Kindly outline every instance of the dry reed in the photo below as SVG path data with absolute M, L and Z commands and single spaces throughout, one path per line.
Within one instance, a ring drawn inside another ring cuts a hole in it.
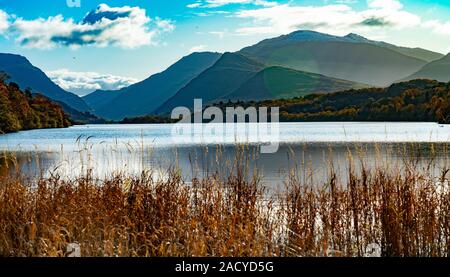
M 67 245 L 71 243 L 80 244 L 82 256 L 369 256 L 439 256 L 448 257 L 450 252 L 448 168 L 440 168 L 439 181 L 430 174 L 415 170 L 405 158 L 404 170 L 388 170 L 383 167 L 367 168 L 350 156 L 346 182 L 340 180 L 331 165 L 329 169 L 329 181 L 325 184 L 305 184 L 295 173 L 288 178 L 284 189 L 275 194 L 268 194 L 257 175 L 249 172 L 241 162 L 234 163 L 232 172 L 226 177 L 212 174 L 206 178 L 195 178 L 186 184 L 178 170 L 170 171 L 167 178 L 161 179 L 154 178 L 151 172 L 144 172 L 139 176 L 118 175 L 109 179 L 97 180 L 88 172 L 78 179 L 68 180 L 55 176 L 40 179 L 36 182 L 20 177 L 5 177 L 0 180 L 0 256 L 65 256 Z

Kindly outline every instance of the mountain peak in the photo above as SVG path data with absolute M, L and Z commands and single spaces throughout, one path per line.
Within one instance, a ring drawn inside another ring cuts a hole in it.
M 31 64 L 27 58 L 23 56 L 17 54 L 5 53 L 0 53 L 0 62 L 2 63 L 27 64 Z
M 308 30 L 300 30 L 293 32 L 284 37 L 290 39 L 288 40 L 305 41 L 323 41 L 338 40 L 341 38 L 340 37 L 322 33 L 314 31 Z
M 354 41 L 357 41 L 366 42 L 370 40 L 362 36 L 355 33 L 350 33 L 343 38 L 345 38 L 350 39 Z
M 293 42 L 299 41 L 303 41 L 326 42 L 343 42 L 360 43 L 379 44 L 382 42 L 373 41 L 355 33 L 350 33 L 345 36 L 339 36 L 308 30 L 298 30 L 286 35 L 279 37 L 284 41 L 295 41 Z
M 296 31 L 295 31 L 291 33 L 290 34 L 290 35 L 294 35 L 296 34 L 301 35 L 299 34 L 308 35 L 306 34 L 311 35 L 326 35 L 326 34 L 311 30 L 298 30 Z

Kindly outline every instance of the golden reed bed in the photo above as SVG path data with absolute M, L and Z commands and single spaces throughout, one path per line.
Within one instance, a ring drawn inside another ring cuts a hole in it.
M 207 178 L 184 181 L 178 170 L 171 170 L 166 178 L 154 178 L 150 170 L 139 176 L 118 175 L 104 180 L 96 179 L 88 172 L 73 180 L 53 176 L 36 180 L 23 177 L 2 177 L 0 184 L 0 256 L 68 256 L 68 246 L 77 245 L 82 256 L 311 256 L 433 256 L 448 257 L 450 252 L 449 215 L 449 168 L 440 165 L 438 177 L 430 172 L 417 170 L 407 158 L 401 170 L 387 169 L 383 166 L 369 169 L 357 162 L 349 154 L 347 175 L 343 183 L 330 165 L 328 182 L 324 184 L 303 184 L 292 171 L 276 193 L 268 193 L 257 174 L 248 171 L 242 158 L 237 158 L 228 177 L 211 174 Z

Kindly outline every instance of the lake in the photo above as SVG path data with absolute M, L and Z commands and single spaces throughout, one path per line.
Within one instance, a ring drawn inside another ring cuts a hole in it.
M 350 156 L 358 168 L 362 163 L 369 168 L 389 165 L 402 167 L 404 162 L 412 162 L 420 171 L 433 162 L 436 175 L 445 166 L 450 155 L 447 150 L 450 140 L 450 125 L 442 125 L 431 123 L 353 123 L 334 122 L 332 123 L 286 123 L 262 125 L 238 123 L 234 124 L 195 125 L 153 124 L 131 125 L 86 125 L 60 129 L 31 130 L 0 136 L 0 150 L 15 154 L 22 173 L 31 176 L 48 176 L 55 173 L 67 178 L 76 177 L 90 169 L 95 176 L 101 178 L 118 174 L 138 174 L 145 170 L 151 170 L 157 176 L 164 176 L 168 169 L 180 168 L 187 181 L 193 177 L 203 177 L 216 172 L 226 175 L 233 168 L 237 155 L 242 153 L 250 175 L 256 171 L 262 176 L 263 182 L 271 185 L 280 184 L 290 175 L 296 174 L 307 183 L 321 183 L 326 182 L 331 165 L 345 180 Z M 273 153 L 261 153 L 262 146 L 272 145 Z M 240 143 L 241 147 L 236 147 L 236 143 Z

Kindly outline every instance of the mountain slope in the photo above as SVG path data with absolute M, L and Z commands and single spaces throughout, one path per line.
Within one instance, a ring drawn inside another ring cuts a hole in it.
M 183 58 L 163 72 L 151 76 L 143 81 L 117 91 L 98 91 L 91 95 L 84 97 L 91 105 L 97 115 L 110 119 L 122 119 L 126 117 L 138 116 L 150 114 L 176 93 L 190 81 L 212 65 L 220 58 L 221 54 L 208 52 L 194 53 Z
M 6 84 L 0 79 L 0 134 L 24 130 L 44 128 L 59 128 L 68 127 L 70 123 L 68 118 L 61 107 L 54 102 L 40 94 L 33 94 L 24 92 L 20 90 L 17 84 L 13 83 Z
M 262 61 L 271 65 L 276 65 L 319 74 L 341 79 L 378 86 L 385 86 L 403 77 L 414 73 L 427 63 L 426 61 L 400 53 L 385 46 L 381 46 L 374 43 L 361 42 L 362 38 L 351 35 L 344 37 L 339 37 L 308 31 L 299 31 L 291 34 L 272 39 L 265 40 L 255 45 L 242 49 L 239 53 Z
M 448 55 L 441 59 L 430 63 L 421 68 L 419 71 L 404 79 L 406 80 L 419 79 L 430 79 L 439 81 L 444 82 L 450 82 L 450 52 Z
M 346 36 L 341 38 L 348 42 L 363 43 L 373 44 L 379 46 L 391 49 L 404 55 L 423 60 L 429 62 L 440 59 L 445 55 L 435 52 L 420 48 L 411 48 L 398 46 L 384 42 L 380 41 L 374 41 L 353 33 L 351 33 Z
M 33 93 L 40 93 L 53 100 L 64 103 L 76 110 L 83 112 L 90 110 L 87 104 L 78 96 L 64 90 L 51 81 L 40 69 L 32 65 L 25 57 L 17 55 L 0 53 L 0 71 L 3 71 L 8 74 L 10 78 L 9 81 L 17 83 L 22 89 L 31 88 Z
M 353 82 L 331 78 L 322 75 L 305 72 L 275 66 L 266 68 L 259 72 L 225 99 L 249 101 L 257 101 L 269 99 L 275 99 L 301 97 L 313 93 L 327 93 L 354 88 L 361 88 L 367 86 Z
M 255 60 L 246 57 L 240 54 L 232 53 L 225 53 L 213 66 L 206 70 L 183 88 L 179 92 L 160 107 L 156 112 L 161 113 L 168 112 L 172 109 L 179 106 L 192 107 L 194 99 L 199 98 L 203 99 L 203 104 L 206 104 L 226 96 L 236 90 L 245 82 L 251 78 L 255 74 L 265 67 L 265 65 Z
M 110 91 L 106 90 L 97 90 L 81 98 L 94 110 L 96 110 L 102 107 L 120 95 L 121 91 L 119 90 Z

